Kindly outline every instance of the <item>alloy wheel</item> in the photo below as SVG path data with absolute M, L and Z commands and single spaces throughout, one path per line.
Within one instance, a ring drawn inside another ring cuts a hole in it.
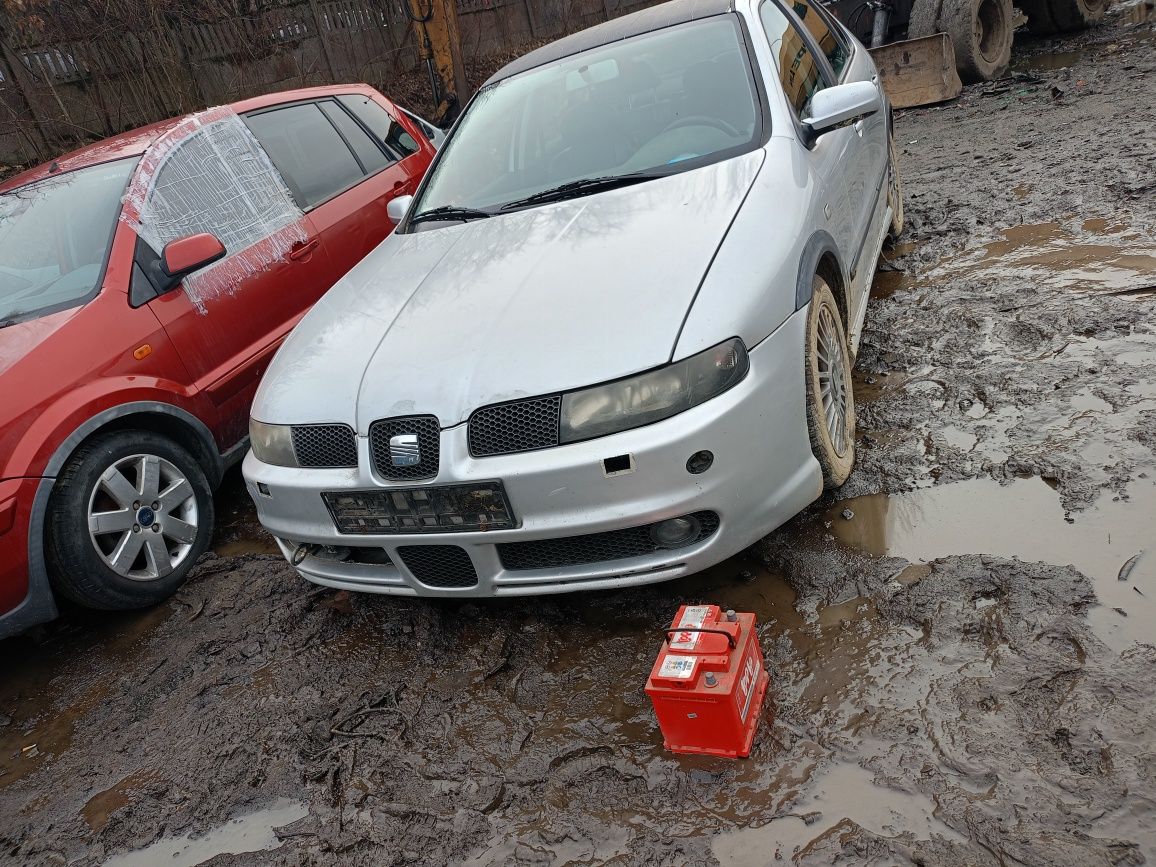
M 840 458 L 846 453 L 848 400 L 844 358 L 845 348 L 834 316 L 829 308 L 823 307 L 819 312 L 817 332 L 817 355 L 819 387 L 825 423 L 833 447 Z
M 198 534 L 198 510 L 193 486 L 175 464 L 159 456 L 139 454 L 120 458 L 102 473 L 89 498 L 88 517 L 89 536 L 94 547 L 106 566 L 119 575 L 135 581 L 151 581 L 168 575 L 188 557 Z

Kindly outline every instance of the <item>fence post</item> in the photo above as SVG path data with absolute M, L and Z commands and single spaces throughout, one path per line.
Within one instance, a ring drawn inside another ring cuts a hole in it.
M 36 159 L 46 158 L 52 151 L 43 122 L 36 113 L 32 98 L 27 91 L 23 76 L 18 76 L 16 72 L 16 64 L 12 62 L 14 54 L 5 38 L 0 46 L 0 58 L 3 62 L 3 73 L 18 95 L 31 121 L 29 125 L 36 130 L 36 136 L 31 135 L 27 132 L 26 125 L 22 124 L 18 127 L 28 140 L 34 150 Z
M 170 14 L 164 25 L 171 44 L 175 44 L 181 64 L 185 71 L 192 87 L 192 95 L 198 101 L 194 109 L 209 106 L 209 100 L 196 75 L 196 70 L 184 38 L 184 30 L 180 18 Z
M 336 70 L 325 33 L 322 26 L 322 19 L 318 9 L 317 0 L 308 0 L 308 4 L 313 18 L 315 32 L 320 42 L 324 58 L 329 72 L 330 82 L 336 84 L 338 80 Z

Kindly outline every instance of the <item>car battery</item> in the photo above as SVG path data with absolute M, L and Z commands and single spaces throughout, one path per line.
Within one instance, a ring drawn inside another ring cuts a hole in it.
M 749 755 L 769 681 L 757 635 L 755 614 L 727 611 L 724 615 L 717 605 L 683 606 L 679 609 L 646 684 L 668 751 L 739 758 Z

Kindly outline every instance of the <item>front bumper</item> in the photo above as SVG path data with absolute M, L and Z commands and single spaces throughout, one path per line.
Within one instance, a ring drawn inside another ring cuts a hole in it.
M 47 503 L 54 479 L 20 478 L 0 482 L 0 639 L 16 634 L 32 626 L 53 619 L 58 613 L 48 581 L 43 552 L 43 526 Z
M 367 437 L 358 436 L 359 466 L 355 469 L 296 469 L 264 464 L 248 453 L 242 471 L 261 520 L 289 559 L 300 544 L 386 551 L 391 563 L 349 562 L 309 554 L 295 566 L 303 577 L 318 584 L 352 590 L 421 596 L 468 597 L 541 594 L 652 583 L 696 572 L 737 553 L 797 513 L 822 492 L 821 470 L 811 451 L 807 429 L 803 359 L 805 309 L 791 316 L 776 332 L 750 351 L 750 373 L 740 384 L 719 397 L 663 422 L 593 440 L 525 453 L 479 458 L 469 456 L 465 423 L 442 431 L 440 473 L 429 485 L 501 480 L 521 527 L 501 531 L 370 536 L 338 534 L 321 494 L 328 491 L 379 490 L 413 486 L 381 481 L 372 469 Z M 502 543 L 558 539 L 630 528 L 707 510 L 718 515 L 719 528 L 708 537 L 685 548 L 661 550 L 630 558 L 547 568 L 506 569 L 496 546 Z M 468 555 L 478 576 L 477 585 L 462 589 L 427 586 L 417 579 L 396 549 L 419 545 L 458 546 Z M 714 463 L 704 474 L 692 475 L 686 469 L 687 458 L 703 449 L 714 453 Z M 603 459 L 631 455 L 634 471 L 607 476 Z

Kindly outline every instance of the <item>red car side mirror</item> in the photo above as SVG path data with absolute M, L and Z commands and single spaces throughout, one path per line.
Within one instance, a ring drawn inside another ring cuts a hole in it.
M 165 245 L 160 258 L 161 269 L 169 284 L 166 288 L 172 288 L 184 277 L 221 259 L 226 255 L 226 249 L 220 240 L 211 233 L 200 233 L 171 241 Z

